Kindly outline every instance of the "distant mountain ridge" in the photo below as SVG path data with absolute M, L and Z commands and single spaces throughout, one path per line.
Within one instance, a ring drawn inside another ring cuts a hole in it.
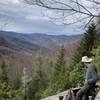
M 67 48 L 67 46 L 76 42 L 80 40 L 82 36 L 83 35 L 73 35 L 69 36 L 63 35 L 53 35 L 39 34 L 41 33 L 35 34 L 37 33 L 29 34 L 22 34 L 14 32 L 0 31 L 0 51 L 3 51 L 1 52 L 6 53 L 9 49 L 9 52 L 24 52 L 22 51 L 33 53 L 40 49 L 42 49 L 46 52 L 48 52 L 48 51 L 53 49 L 57 47 L 61 44 L 65 45 Z

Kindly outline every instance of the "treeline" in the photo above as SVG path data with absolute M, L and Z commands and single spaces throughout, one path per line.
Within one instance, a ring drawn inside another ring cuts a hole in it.
M 82 38 L 76 50 L 71 62 L 70 61 L 69 67 L 66 60 L 66 51 L 64 46 L 62 44 L 60 47 L 58 51 L 57 50 L 57 55 L 55 60 L 50 59 L 44 55 L 44 54 L 41 49 L 37 54 L 34 60 L 33 68 L 37 68 L 35 69 L 33 69 L 32 74 L 30 77 L 27 73 L 27 68 L 24 68 L 23 71 L 22 77 L 18 77 L 13 84 L 9 81 L 8 74 L 9 69 L 5 63 L 6 62 L 2 62 L 0 66 L 0 99 L 8 99 L 13 100 L 11 99 L 18 100 L 38 100 L 47 96 L 55 94 L 73 87 L 75 87 L 83 85 L 84 81 L 85 72 L 86 72 L 84 68 L 80 67 L 80 65 L 81 57 L 87 55 L 85 56 L 91 57 L 93 58 L 95 63 L 96 63 L 99 73 L 100 71 L 100 37 L 99 32 L 96 28 L 96 27 L 95 23 L 92 23 L 87 29 Z

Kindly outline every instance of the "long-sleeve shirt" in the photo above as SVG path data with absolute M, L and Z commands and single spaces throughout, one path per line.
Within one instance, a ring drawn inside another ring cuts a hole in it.
M 92 64 L 87 68 L 86 79 L 87 84 L 95 84 L 98 78 L 96 66 L 93 64 Z

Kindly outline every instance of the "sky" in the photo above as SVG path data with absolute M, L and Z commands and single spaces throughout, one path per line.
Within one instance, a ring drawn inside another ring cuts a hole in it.
M 73 34 L 82 34 L 82 31 L 78 31 L 74 29 L 70 26 L 66 27 L 52 23 L 48 17 L 43 15 L 43 11 L 45 11 L 44 8 L 42 8 L 35 6 L 31 6 L 18 1 L 19 0 L 0 0 L 0 30 L 8 31 L 12 31 L 20 33 L 28 33 L 26 34 L 33 33 L 42 33 L 49 34 L 54 35 L 52 34 L 58 35 L 62 35 L 62 34 L 66 35 Z

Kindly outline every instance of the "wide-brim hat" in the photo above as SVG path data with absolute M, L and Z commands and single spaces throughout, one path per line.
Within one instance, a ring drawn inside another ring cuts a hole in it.
M 81 63 L 82 62 L 88 62 L 86 63 L 91 62 L 92 62 L 93 59 L 91 58 L 87 58 L 89 57 L 86 56 L 82 57 Z

